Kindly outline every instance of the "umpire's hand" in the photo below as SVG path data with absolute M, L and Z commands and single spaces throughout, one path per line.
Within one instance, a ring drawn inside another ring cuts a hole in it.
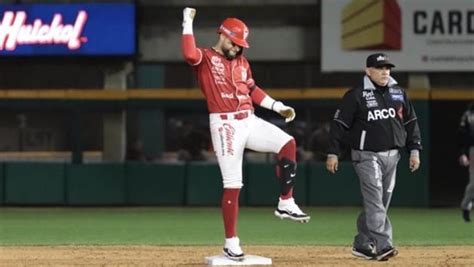
M 420 159 L 418 155 L 411 155 L 409 159 L 409 167 L 412 173 L 413 172 L 420 168 Z
M 464 154 L 460 156 L 458 160 L 460 165 L 464 167 L 470 166 L 468 165 L 470 164 L 468 156 L 465 154 Z
M 327 156 L 326 165 L 326 167 L 329 172 L 334 173 L 338 170 L 338 157 L 339 156 L 330 154 L 330 155 Z

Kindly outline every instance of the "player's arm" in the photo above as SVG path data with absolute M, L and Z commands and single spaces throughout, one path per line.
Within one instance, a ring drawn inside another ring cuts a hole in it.
M 417 170 L 419 168 L 420 164 L 419 152 L 420 152 L 422 148 L 421 143 L 421 136 L 416 114 L 413 106 L 408 99 L 405 92 L 404 94 L 405 100 L 406 105 L 404 111 L 405 112 L 404 117 L 405 118 L 404 125 L 405 129 L 407 133 L 407 140 L 406 146 L 410 153 L 409 163 L 409 167 L 412 172 Z
M 354 90 L 349 90 L 344 96 L 341 103 L 335 113 L 332 121 L 330 125 L 330 132 L 329 147 L 327 152 L 326 167 L 329 172 L 334 173 L 338 170 L 338 165 L 339 161 L 338 158 L 341 152 L 341 145 L 344 141 L 344 139 L 347 135 L 348 130 L 352 127 L 354 116 L 357 110 L 357 96 Z
M 187 62 L 191 65 L 197 65 L 201 62 L 202 58 L 202 54 L 201 50 L 196 47 L 196 45 L 193 33 L 193 20 L 196 13 L 196 9 L 187 7 L 183 11 L 183 22 L 182 24 L 183 28 L 181 44 L 182 46 L 182 53 L 185 60 Z
M 293 108 L 284 104 L 280 101 L 278 101 L 269 96 L 266 92 L 256 85 L 255 81 L 251 78 L 247 80 L 247 85 L 250 90 L 251 94 L 252 101 L 257 104 L 264 108 L 274 111 L 278 113 L 285 118 L 286 123 L 293 121 L 296 116 L 296 114 Z
M 469 143 L 470 134 L 469 113 L 471 111 L 467 110 L 469 111 L 464 112 L 460 121 L 459 127 L 458 128 L 457 137 L 458 143 L 460 150 L 460 155 L 458 160 L 460 165 L 465 167 L 469 166 L 469 156 L 470 141 Z
M 267 94 L 260 88 L 256 86 L 252 93 L 252 100 L 257 104 L 264 108 L 275 111 L 285 118 L 285 122 L 288 123 L 294 120 L 296 116 L 295 110 L 291 107 L 284 104 L 280 101 L 278 101 L 274 99 Z
M 420 131 L 416 114 L 413 106 L 407 97 L 405 92 L 404 96 L 405 100 L 404 115 L 403 117 L 404 119 L 403 123 L 406 131 L 407 131 L 407 143 L 406 145 L 409 151 L 416 150 L 420 151 L 422 149 L 421 142 L 421 138 Z

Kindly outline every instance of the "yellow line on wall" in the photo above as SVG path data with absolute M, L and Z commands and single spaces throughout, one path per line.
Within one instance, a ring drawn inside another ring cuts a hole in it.
M 470 100 L 474 101 L 474 89 L 470 89 L 472 90 L 438 90 L 432 91 L 431 95 L 431 99 L 440 100 Z
M 67 90 L 66 93 L 66 99 L 87 100 L 127 100 L 128 98 L 128 92 L 126 91 L 112 90 L 93 90 L 89 93 L 90 90 Z
M 198 89 L 192 89 L 176 88 L 174 89 L 130 89 L 125 91 L 94 89 L 93 90 L 79 89 L 49 90 L 0 90 L 0 99 L 15 99 L 19 100 L 24 99 L 75 100 L 130 100 L 134 99 L 165 100 L 173 99 L 180 100 L 195 100 L 204 99 L 202 92 Z M 328 99 L 341 99 L 348 88 L 313 88 L 307 89 L 293 88 L 291 89 L 269 89 L 265 90 L 269 95 L 276 99 L 289 100 Z M 458 89 L 441 88 L 432 90 L 410 89 L 406 91 L 410 99 L 417 100 L 474 100 L 474 89 Z
M 412 89 L 406 91 L 407 94 L 409 99 L 412 100 L 426 100 L 430 99 L 430 91 L 426 90 L 416 89 Z
M 305 90 L 303 94 L 303 98 L 306 99 L 339 99 L 343 97 L 345 93 L 348 89 L 346 88 L 336 88 L 338 89 L 333 88 L 329 89 L 330 88 L 326 88 L 322 89 L 313 89 Z
M 137 89 L 127 90 L 129 98 L 136 99 L 151 99 L 155 98 L 160 99 L 204 99 L 202 92 L 198 89 L 184 89 L 178 88 L 180 89 Z

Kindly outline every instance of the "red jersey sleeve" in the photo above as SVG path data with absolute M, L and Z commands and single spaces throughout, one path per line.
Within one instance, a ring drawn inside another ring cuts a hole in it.
M 267 95 L 262 89 L 257 86 L 254 86 L 256 87 L 252 90 L 251 95 L 252 101 L 257 104 L 260 105 L 262 101 Z
M 196 47 L 194 36 L 190 34 L 184 34 L 181 41 L 182 47 L 182 53 L 184 58 L 187 63 L 194 66 L 200 64 L 202 60 L 202 51 Z
M 255 81 L 252 76 L 252 73 L 250 67 L 248 69 L 248 74 L 247 72 L 248 77 L 247 82 L 246 80 L 247 85 L 250 90 L 250 94 L 253 102 L 259 105 L 262 101 L 267 95 L 261 88 L 256 85 Z

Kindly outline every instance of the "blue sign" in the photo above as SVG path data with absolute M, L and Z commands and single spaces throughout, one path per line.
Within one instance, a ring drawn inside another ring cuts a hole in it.
M 0 5 L 0 56 L 37 56 L 60 55 L 117 56 L 135 55 L 136 47 L 135 4 L 123 3 L 112 4 L 100 3 L 94 4 L 43 4 L 21 5 Z

